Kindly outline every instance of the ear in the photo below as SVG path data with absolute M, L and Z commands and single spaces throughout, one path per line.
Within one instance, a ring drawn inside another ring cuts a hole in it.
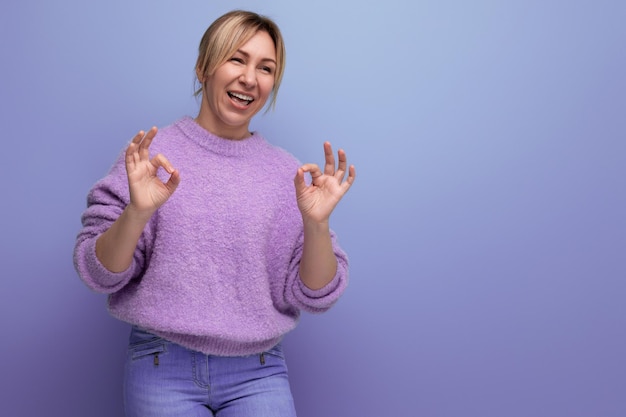
M 196 67 L 196 75 L 198 80 L 202 85 L 206 81 L 206 77 L 205 74 L 203 74 L 199 67 Z

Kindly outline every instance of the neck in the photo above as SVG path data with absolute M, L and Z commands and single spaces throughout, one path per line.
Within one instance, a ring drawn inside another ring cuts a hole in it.
M 251 136 L 252 134 L 249 130 L 249 123 L 239 126 L 229 126 L 219 122 L 213 113 L 209 110 L 207 105 L 205 105 L 203 98 L 198 115 L 195 119 L 196 123 L 211 133 L 219 137 L 232 140 L 242 140 Z

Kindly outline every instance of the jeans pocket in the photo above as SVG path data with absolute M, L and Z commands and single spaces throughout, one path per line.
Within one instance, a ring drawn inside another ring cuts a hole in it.
M 158 355 L 167 351 L 165 340 L 160 337 L 134 326 L 131 332 L 128 350 L 132 360 L 140 359 L 142 357 Z
M 152 356 L 161 354 L 167 352 L 166 347 L 164 341 L 158 341 L 151 343 L 147 343 L 135 346 L 129 347 L 131 358 L 132 360 L 136 360 L 148 356 Z
M 280 343 L 264 352 L 265 355 L 270 355 L 274 357 L 279 358 L 283 360 L 285 359 L 281 344 Z

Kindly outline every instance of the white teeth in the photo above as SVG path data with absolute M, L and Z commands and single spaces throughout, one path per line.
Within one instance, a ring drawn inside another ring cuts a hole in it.
M 231 92 L 229 92 L 229 94 L 239 99 L 247 101 L 252 101 L 253 99 L 253 97 L 237 93 Z

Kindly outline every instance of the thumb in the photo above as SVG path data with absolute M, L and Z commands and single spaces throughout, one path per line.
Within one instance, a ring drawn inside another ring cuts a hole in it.
M 174 169 L 171 173 L 169 180 L 165 184 L 166 187 L 170 193 L 170 194 L 174 192 L 180 183 L 180 175 L 178 170 Z
M 306 184 L 304 171 L 302 167 L 299 167 L 294 178 L 294 183 L 296 190 L 297 193 L 300 193 L 306 189 Z

